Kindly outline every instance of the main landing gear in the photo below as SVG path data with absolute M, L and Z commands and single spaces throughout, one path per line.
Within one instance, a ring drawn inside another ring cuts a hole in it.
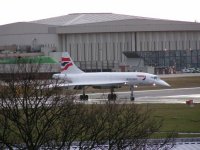
M 118 95 L 114 94 L 114 89 L 112 86 L 111 91 L 111 92 L 112 93 L 108 94 L 108 100 L 111 101 L 111 100 L 115 101 L 117 97 L 117 96 Z M 133 101 L 135 100 L 134 93 L 134 85 L 130 85 L 131 94 L 130 95 L 130 100 Z
M 112 93 L 108 94 L 108 100 L 111 101 L 115 101 L 117 99 L 117 95 L 114 93 L 114 89 L 115 88 L 111 87 L 111 92 Z M 130 85 L 131 94 L 130 95 L 130 100 L 133 101 L 135 100 L 134 93 L 134 85 Z M 82 100 L 87 101 L 88 99 L 88 95 L 85 94 L 85 87 L 83 87 L 83 93 L 84 94 L 80 95 L 80 100 Z
M 108 101 L 113 101 L 111 100 L 115 101 L 117 97 L 116 93 L 115 95 L 114 92 L 114 88 L 111 87 L 111 92 L 112 93 L 108 94 Z
M 80 100 L 84 100 L 87 101 L 88 99 L 88 95 L 85 94 L 85 87 L 83 87 L 83 93 L 84 94 L 80 95 Z
M 133 94 L 134 89 L 134 85 L 130 85 L 131 95 L 130 96 L 130 100 L 133 101 L 135 100 L 134 93 Z

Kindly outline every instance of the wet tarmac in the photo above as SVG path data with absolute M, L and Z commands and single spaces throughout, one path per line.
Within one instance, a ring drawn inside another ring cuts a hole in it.
M 196 87 L 194 88 L 186 88 L 170 89 L 154 90 L 136 91 L 134 93 L 135 97 L 135 101 L 130 101 L 130 91 L 124 92 L 116 92 L 117 96 L 117 98 L 116 102 L 119 103 L 136 103 L 140 104 L 145 103 L 169 103 L 173 104 L 178 103 L 186 103 L 186 101 L 191 100 L 193 100 L 194 103 L 200 103 L 200 87 Z M 87 94 L 89 95 L 89 99 L 86 103 L 90 104 L 95 103 L 104 103 L 107 101 L 107 97 L 108 93 L 94 93 L 92 94 Z

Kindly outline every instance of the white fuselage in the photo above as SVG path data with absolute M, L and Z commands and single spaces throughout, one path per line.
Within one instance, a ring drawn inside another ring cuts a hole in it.
M 108 85 L 125 84 L 130 85 L 150 85 L 156 84 L 165 86 L 169 86 L 166 82 L 160 79 L 155 75 L 147 73 L 141 72 L 99 72 L 95 73 L 88 73 L 70 74 L 55 74 L 54 77 L 55 78 L 63 79 L 67 81 L 69 84 L 76 85 L 95 85 L 99 86 Z
M 71 87 L 76 88 L 77 86 L 81 88 L 83 87 L 83 94 L 79 96 L 81 100 L 88 100 L 88 95 L 85 94 L 84 86 L 91 86 L 99 88 L 107 88 L 107 87 L 111 89 L 111 93 L 109 94 L 108 95 L 108 100 L 116 100 L 117 95 L 112 92 L 114 92 L 114 88 L 119 87 L 122 85 L 129 85 L 130 87 L 131 92 L 130 99 L 133 100 L 135 99 L 134 96 L 133 92 L 134 86 L 141 85 L 154 85 L 171 86 L 159 78 L 155 75 L 147 73 L 141 72 L 104 72 L 86 73 L 81 70 L 76 66 L 67 51 L 62 53 L 61 62 L 61 73 L 52 75 L 54 79 L 56 79 L 64 81 L 65 82 L 62 82 L 57 86 L 62 87 Z

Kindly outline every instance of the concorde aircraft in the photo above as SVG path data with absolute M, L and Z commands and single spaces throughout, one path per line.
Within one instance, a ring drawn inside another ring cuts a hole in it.
M 133 91 L 134 91 L 134 87 L 140 85 L 153 85 L 153 86 L 157 85 L 166 86 L 170 86 L 169 84 L 162 80 L 156 75 L 151 74 L 142 72 L 96 72 L 88 73 L 84 72 L 81 70 L 75 65 L 68 52 L 64 52 L 62 53 L 61 62 L 61 73 L 55 74 L 53 74 L 53 78 L 56 79 L 60 79 L 65 81 L 64 85 L 63 83 L 58 86 L 65 87 L 80 87 L 83 89 L 83 93 L 84 94 L 80 95 L 80 100 L 88 100 L 88 95 L 85 94 L 85 87 L 89 86 L 103 88 L 110 88 L 111 92 L 108 96 L 108 100 L 116 100 L 116 94 L 114 93 L 114 89 L 123 85 L 127 85 L 130 86 L 131 93 L 130 96 L 130 100 L 134 101 L 135 99 Z

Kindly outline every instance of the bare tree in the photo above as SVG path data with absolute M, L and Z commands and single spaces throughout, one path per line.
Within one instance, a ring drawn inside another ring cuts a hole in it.
M 137 149 L 143 148 L 148 143 L 153 143 L 148 141 L 152 134 L 153 134 L 159 130 L 162 124 L 162 120 L 155 120 L 151 115 L 149 108 L 144 109 L 134 104 L 117 104 L 108 102 L 108 103 L 100 105 L 87 105 L 74 103 L 75 96 L 73 91 L 66 90 L 58 87 L 62 82 L 55 80 L 48 79 L 38 80 L 37 75 L 41 70 L 41 64 L 34 64 L 31 62 L 18 61 L 16 65 L 5 68 L 6 72 L 9 72 L 10 76 L 8 80 L 1 82 L 0 89 L 0 143 L 1 149 L 6 148 L 12 149 L 14 148 L 35 150 L 40 148 L 47 149 L 69 149 L 73 146 L 76 146 L 80 149 L 89 149 L 100 148 L 105 149 L 105 145 L 109 149 L 126 149 L 124 148 Z
M 80 123 L 84 128 L 83 132 L 81 132 L 79 139 L 78 145 L 79 149 L 89 149 L 100 148 L 105 149 L 105 147 L 110 150 L 115 149 L 145 149 L 146 146 L 154 146 L 154 149 L 158 149 L 162 148 L 167 149 L 166 145 L 168 142 L 168 148 L 173 146 L 174 142 L 173 138 L 175 136 L 174 132 L 169 133 L 166 137 L 158 142 L 157 140 L 150 140 L 153 134 L 159 131 L 162 125 L 163 120 L 159 120 L 152 117 L 152 111 L 147 107 L 142 107 L 138 105 L 132 104 L 120 104 L 112 103 L 108 102 L 108 103 L 100 105 L 92 105 L 85 108 L 86 109 L 82 120 Z
M 29 149 L 37 149 L 43 145 L 51 142 L 55 139 L 54 134 L 57 124 L 62 115 L 66 112 L 66 108 L 71 105 L 74 98 L 70 93 L 59 89 L 57 81 L 49 80 L 40 80 L 36 79 L 37 75 L 41 68 L 41 64 L 33 64 L 32 62 L 24 63 L 22 60 L 15 65 L 5 68 L 7 73 L 8 71 L 11 79 L 1 83 L 0 92 L 0 139 L 3 148 L 5 146 L 11 149 L 14 147 Z M 48 85 L 53 85 L 51 87 Z

